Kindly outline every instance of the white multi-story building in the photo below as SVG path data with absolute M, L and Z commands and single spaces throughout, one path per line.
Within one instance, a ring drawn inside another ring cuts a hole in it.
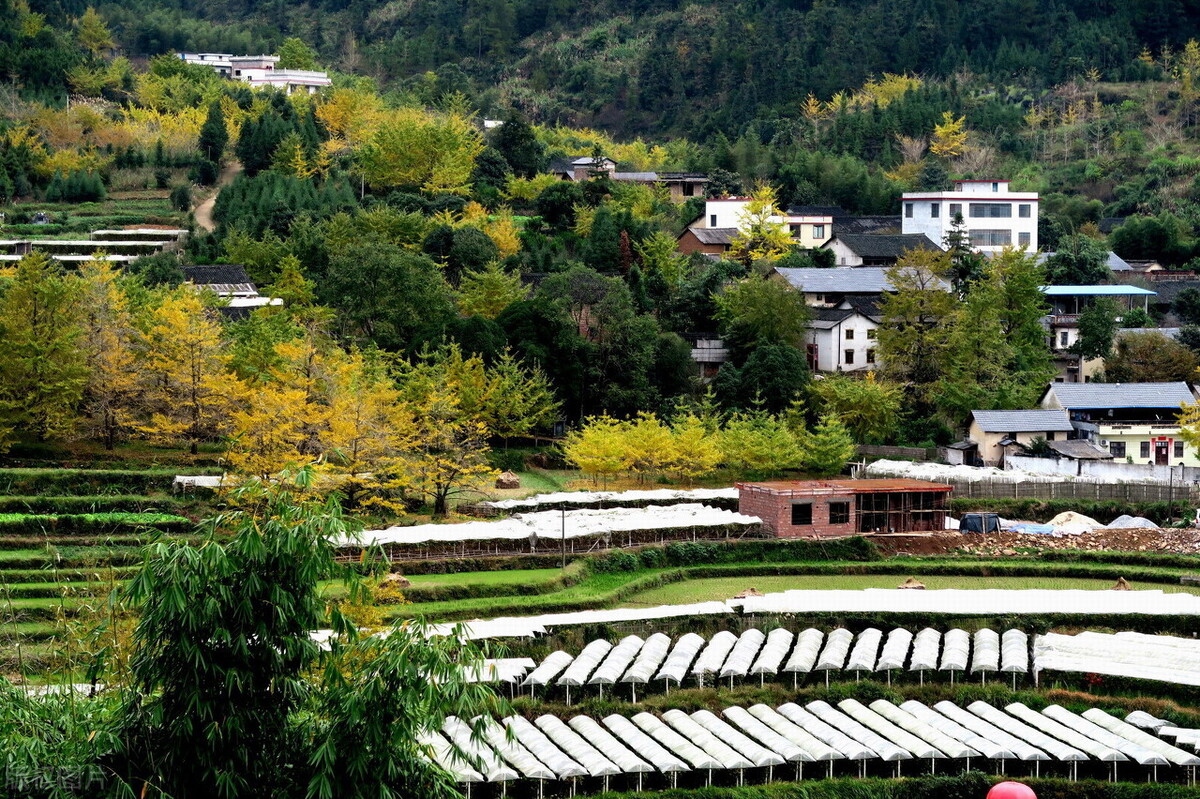
M 332 83 L 326 72 L 318 71 L 282 69 L 275 68 L 280 58 L 272 55 L 238 56 L 230 54 L 208 53 L 191 54 L 181 52 L 180 57 L 185 63 L 207 66 L 227 78 L 240 81 L 255 87 L 271 87 L 281 89 L 290 94 L 299 90 L 311 94 Z
M 956 182 L 955 191 L 906 193 L 902 195 L 902 233 L 924 233 L 938 245 L 943 245 L 956 217 L 961 216 L 973 248 L 982 252 L 998 252 L 1006 246 L 1023 247 L 1032 252 L 1038 249 L 1038 194 L 1034 192 L 1014 192 L 1009 190 L 1010 180 L 965 180 Z

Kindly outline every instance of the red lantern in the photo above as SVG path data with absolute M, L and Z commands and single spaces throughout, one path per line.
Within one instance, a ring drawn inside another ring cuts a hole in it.
M 1028 786 L 1022 783 L 1011 781 L 1006 781 L 997 784 L 990 789 L 987 795 L 987 799 L 1037 799 L 1034 791 Z

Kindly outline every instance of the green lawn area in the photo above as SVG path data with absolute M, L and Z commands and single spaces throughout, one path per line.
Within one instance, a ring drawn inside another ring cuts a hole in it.
M 555 578 L 561 573 L 561 569 L 532 569 L 522 570 L 467 572 L 452 574 L 408 575 L 408 578 L 414 586 L 453 585 L 485 585 L 508 584 L 541 583 Z
M 690 603 L 713 600 L 726 600 L 751 586 L 765 593 L 797 589 L 812 590 L 883 588 L 895 588 L 905 579 L 896 575 L 845 575 L 773 576 L 697 579 L 663 586 L 636 594 L 618 604 L 631 607 Z M 1108 579 L 1037 577 L 921 576 L 916 577 L 930 589 L 1067 589 L 1100 590 L 1112 588 L 1114 580 Z M 1200 595 L 1200 588 L 1172 584 L 1130 583 L 1134 589 L 1158 589 L 1168 592 L 1182 592 Z

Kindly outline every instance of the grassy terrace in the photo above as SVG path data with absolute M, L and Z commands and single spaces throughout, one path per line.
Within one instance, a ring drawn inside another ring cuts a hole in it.
M 588 575 L 581 564 L 571 564 L 565 572 L 557 569 L 528 570 L 529 580 L 511 583 L 500 576 L 519 572 L 476 572 L 414 576 L 407 597 L 411 603 L 393 608 L 390 614 L 397 619 L 421 616 L 431 620 L 459 620 L 486 616 L 521 615 L 596 608 L 637 607 L 727 599 L 750 586 L 764 592 L 798 589 L 895 588 L 907 575 L 915 576 L 931 589 L 1041 588 L 1102 590 L 1110 588 L 1118 577 L 1126 577 L 1134 588 L 1200 594 L 1200 588 L 1180 585 L 1179 577 L 1196 569 L 1178 566 L 1138 566 L 1104 563 L 1041 563 L 1031 559 L 994 561 L 965 558 L 922 559 L 894 558 L 886 561 L 842 562 L 747 563 L 653 569 Z M 536 580 L 543 589 L 539 592 L 517 591 L 515 585 L 528 586 Z

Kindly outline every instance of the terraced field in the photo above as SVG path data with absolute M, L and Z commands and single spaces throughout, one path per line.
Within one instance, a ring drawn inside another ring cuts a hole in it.
M 55 650 L 55 639 L 72 620 L 99 612 L 103 597 L 133 572 L 141 558 L 141 547 L 159 537 L 190 535 L 206 504 L 203 497 L 174 495 L 171 489 L 175 470 L 157 469 L 131 470 L 0 469 L 0 670 L 29 674 L 44 669 Z

